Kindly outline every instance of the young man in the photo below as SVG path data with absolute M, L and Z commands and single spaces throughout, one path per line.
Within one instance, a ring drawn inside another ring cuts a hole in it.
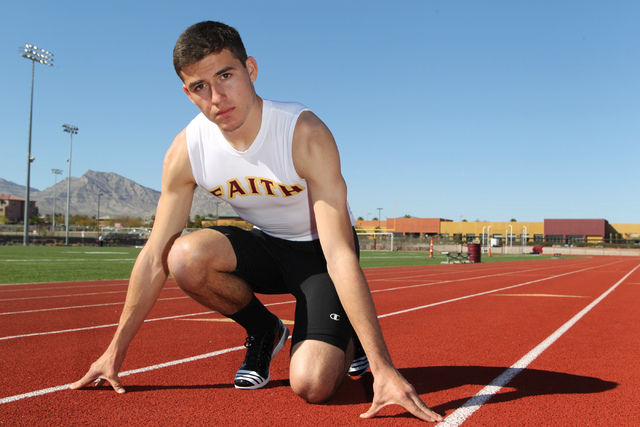
M 174 50 L 174 64 L 185 92 L 201 113 L 177 136 L 166 155 L 163 166 L 162 189 L 153 230 L 132 271 L 125 307 L 111 344 L 82 379 L 72 385 L 74 389 L 107 380 L 118 393 L 125 392 L 117 376 L 127 348 L 155 302 L 170 272 L 181 288 L 196 301 L 236 321 L 248 331 L 246 358 L 233 380 L 237 388 L 248 389 L 263 387 L 268 381 L 271 360 L 287 340 L 289 330 L 255 297 L 255 293 L 292 293 L 297 299 L 290 365 L 290 384 L 295 393 L 312 404 L 327 401 L 332 397 L 349 373 L 356 377 L 370 368 L 375 380 L 373 405 L 361 417 L 373 417 L 387 404 L 400 404 L 421 420 L 438 421 L 443 418 L 429 409 L 393 365 L 380 329 L 371 295 L 358 261 L 358 251 L 336 144 L 325 124 L 300 104 L 271 102 L 258 97 L 253 86 L 258 71 L 255 59 L 247 55 L 237 30 L 217 22 L 202 22 L 187 29 L 179 38 Z M 196 184 L 231 204 L 240 216 L 257 227 L 250 231 L 229 227 L 215 227 L 180 236 L 188 216 Z M 360 339 L 368 360 L 352 335 L 353 330 Z

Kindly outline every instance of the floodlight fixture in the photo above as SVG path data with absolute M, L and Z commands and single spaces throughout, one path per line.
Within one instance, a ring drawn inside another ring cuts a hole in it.
M 55 213 L 56 208 L 57 196 L 57 175 L 61 175 L 63 171 L 60 169 L 51 169 L 51 171 L 54 175 L 54 190 L 53 211 L 53 235 L 55 239 L 56 216 L 56 211 Z
M 21 56 L 30 60 L 40 63 L 44 65 L 53 66 L 54 55 L 50 52 L 46 50 L 30 44 L 25 44 L 20 55 Z
M 66 132 L 70 134 L 69 156 L 68 160 L 68 172 L 67 195 L 67 204 L 65 220 L 65 245 L 69 245 L 69 220 L 70 200 L 70 196 L 71 170 L 72 148 L 72 141 L 73 135 L 78 134 L 78 127 L 68 124 L 61 125 L 63 132 Z
M 53 66 L 53 54 L 50 52 L 30 44 L 25 44 L 20 54 L 20 56 L 32 61 L 31 86 L 30 110 L 28 140 L 27 175 L 25 195 L 24 222 L 24 230 L 23 245 L 26 246 L 29 244 L 29 216 L 30 194 L 30 172 L 31 164 L 35 159 L 31 154 L 32 123 L 33 111 L 34 74 L 36 62 L 49 66 Z

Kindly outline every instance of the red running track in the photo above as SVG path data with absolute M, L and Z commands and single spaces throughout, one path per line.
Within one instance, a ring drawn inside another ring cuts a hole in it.
M 366 269 L 384 332 L 395 363 L 428 405 L 447 418 L 441 425 L 490 426 L 640 426 L 640 373 L 637 353 L 640 346 L 640 259 L 628 257 L 595 257 L 497 263 Z M 130 348 L 122 370 L 122 381 L 128 392 L 120 396 L 106 386 L 70 391 L 68 385 L 83 376 L 91 363 L 104 351 L 114 332 L 126 293 L 126 281 L 0 285 L 0 425 L 259 425 L 422 425 L 401 407 L 385 407 L 378 418 L 363 421 L 357 416 L 368 409 L 371 401 L 372 375 L 346 382 L 333 401 L 323 405 L 308 405 L 295 396 L 288 386 L 288 344 L 273 362 L 271 382 L 264 389 L 249 391 L 233 389 L 232 377 L 244 357 L 242 329 L 191 301 L 172 282 L 167 283 L 158 302 Z M 293 320 L 294 304 L 289 296 L 264 296 L 263 301 L 286 322 Z

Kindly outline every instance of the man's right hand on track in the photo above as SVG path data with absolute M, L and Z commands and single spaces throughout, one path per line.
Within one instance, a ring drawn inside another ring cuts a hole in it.
M 106 351 L 97 361 L 92 364 L 89 370 L 84 377 L 71 385 L 70 388 L 74 390 L 87 386 L 94 382 L 96 386 L 100 386 L 107 380 L 115 391 L 120 394 L 125 393 L 125 390 L 119 380 L 118 373 L 122 362 L 117 360 L 109 354 Z

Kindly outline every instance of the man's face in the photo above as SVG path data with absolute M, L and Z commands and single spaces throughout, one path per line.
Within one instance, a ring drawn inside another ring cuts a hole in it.
M 247 59 L 246 67 L 236 58 L 232 55 L 230 51 L 225 49 L 219 53 L 210 54 L 198 62 L 183 68 L 181 74 L 184 83 L 182 88 L 190 99 L 210 121 L 214 123 L 225 133 L 232 133 L 242 128 L 246 121 L 250 111 L 256 101 L 256 96 L 253 84 L 257 76 L 257 66 L 255 60 L 251 57 Z

